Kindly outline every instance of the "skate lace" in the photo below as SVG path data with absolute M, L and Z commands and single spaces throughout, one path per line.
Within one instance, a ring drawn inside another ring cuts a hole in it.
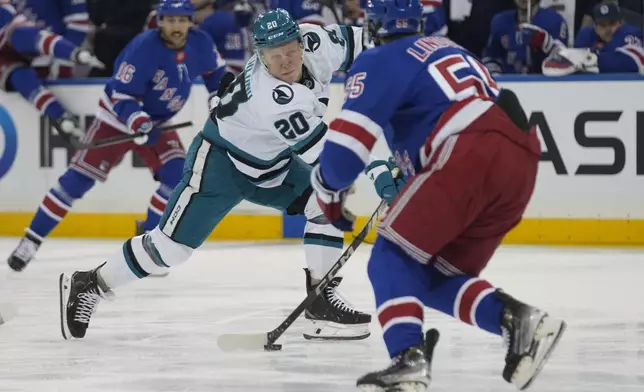
M 328 287 L 324 290 L 326 291 L 326 295 L 331 305 L 337 309 L 349 313 L 356 313 L 357 311 L 351 307 L 343 296 L 333 287 Z
M 96 290 L 90 290 L 87 292 L 78 294 L 78 303 L 76 311 L 74 317 L 74 321 L 86 324 L 89 324 L 90 319 L 95 310 L 96 306 L 100 300 L 101 297 Z

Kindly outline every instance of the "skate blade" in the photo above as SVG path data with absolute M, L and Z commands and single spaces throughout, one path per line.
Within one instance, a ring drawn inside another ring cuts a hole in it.
M 401 383 L 385 387 L 371 384 L 369 385 L 359 385 L 358 389 L 363 392 L 425 392 L 428 390 L 428 386 L 426 384 L 417 382 L 415 383 L 409 382 Z
M 310 320 L 313 325 L 313 332 L 303 333 L 303 337 L 307 340 L 334 340 L 338 341 L 357 340 L 363 340 L 370 337 L 369 324 L 358 324 L 352 325 L 340 324 L 333 322 L 329 322 L 317 320 Z
M 70 287 L 71 281 L 70 277 L 63 273 L 59 278 L 59 292 L 60 314 L 61 331 L 62 335 L 65 340 L 73 339 L 70 331 L 68 327 L 67 312 L 67 300 L 69 296 Z
M 561 320 L 554 319 L 546 315 L 536 331 L 535 338 L 538 342 L 538 347 L 534 358 L 527 357 L 522 360 L 517 369 L 513 382 L 520 391 L 526 390 L 534 381 L 540 373 L 543 367 L 546 363 L 559 342 L 566 328 L 566 323 Z

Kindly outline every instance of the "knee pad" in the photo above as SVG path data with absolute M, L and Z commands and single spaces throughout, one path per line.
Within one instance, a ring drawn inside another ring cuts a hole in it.
M 427 277 L 431 269 L 427 265 L 419 263 L 409 256 L 399 247 L 385 238 L 380 236 L 377 239 L 372 250 L 368 265 L 368 276 L 372 282 L 376 279 L 381 279 L 384 277 L 392 277 L 402 273 L 406 275 L 409 272 L 415 275 Z
M 79 199 L 94 186 L 95 180 L 88 177 L 72 169 L 68 169 L 59 179 L 59 184 L 62 191 L 68 196 L 73 199 Z
M 10 85 L 14 90 L 19 92 L 25 99 L 30 100 L 37 91 L 42 87 L 42 83 L 39 79 L 34 69 L 27 67 L 20 67 L 13 70 L 9 76 L 8 81 Z
M 183 263 L 191 256 L 193 249 L 188 246 L 178 243 L 174 241 L 160 230 L 158 226 L 148 234 L 153 249 L 146 249 L 155 263 L 156 264 L 163 267 L 172 267 Z
M 180 181 L 182 177 L 184 164 L 185 164 L 185 159 L 181 158 L 177 158 L 171 160 L 167 162 L 160 168 L 159 168 L 155 174 L 158 181 L 165 186 L 173 190 Z

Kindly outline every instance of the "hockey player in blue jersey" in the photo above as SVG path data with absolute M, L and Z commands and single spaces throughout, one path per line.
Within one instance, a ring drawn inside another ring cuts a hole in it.
M 565 323 L 504 293 L 479 276 L 507 232 L 520 221 L 534 188 L 540 153 L 540 146 L 535 127 L 531 128 L 516 95 L 508 90 L 501 90 L 486 68 L 469 52 L 444 37 L 421 37 L 421 7 L 417 0 L 371 0 L 367 8 L 367 33 L 373 36 L 376 47 L 361 53 L 350 71 L 346 83 L 347 98 L 337 118 L 331 122 L 319 165 L 312 170 L 312 184 L 326 218 L 343 231 L 352 231 L 355 217 L 344 207 L 352 185 L 365 165 L 376 140 L 383 136 L 397 160 L 397 166 L 409 179 L 378 227 L 379 236 L 371 253 L 368 269 L 376 300 L 377 314 L 392 363 L 387 369 L 368 374 L 358 380 L 358 387 L 370 391 L 424 391 L 431 381 L 431 355 L 439 336 L 436 330 L 429 330 L 424 343 L 422 334 L 424 306 L 433 308 L 505 339 L 508 344 L 503 379 L 524 390 L 541 369 L 565 328 Z
M 236 73 L 241 73 L 249 52 L 246 38 L 247 34 L 245 30 L 248 29 L 252 21 L 253 11 L 249 4 L 245 1 L 233 0 L 217 0 L 215 11 L 201 23 L 199 27 L 210 35 L 213 39 L 220 53 L 225 60 L 228 67 Z
M 423 8 L 424 35 L 429 36 L 446 36 L 448 32 L 447 21 L 445 11 L 443 5 L 443 0 L 421 0 L 421 4 Z
M 533 0 L 531 4 L 532 8 L 528 10 L 528 0 L 516 0 L 517 10 L 504 11 L 494 16 L 491 23 L 491 30 L 487 45 L 484 51 L 483 63 L 493 74 L 532 73 L 541 73 L 541 66 L 544 59 L 554 51 L 568 45 L 568 38 L 569 28 L 564 18 L 554 10 L 539 7 L 540 0 Z
M 114 76 L 109 80 L 100 99 L 96 118 L 83 138 L 84 143 L 125 134 L 140 133 L 145 134 L 133 142 L 127 142 L 102 148 L 77 151 L 68 169 L 46 195 L 19 245 L 9 257 L 8 263 L 16 272 L 24 269 L 34 256 L 43 240 L 67 214 L 75 201 L 82 198 L 96 183 L 106 181 L 109 173 L 121 160 L 128 151 L 133 150 L 143 159 L 160 185 L 152 197 L 142 231 L 148 231 L 156 226 L 172 191 L 181 178 L 186 152 L 176 132 L 161 132 L 158 125 L 167 122 L 182 108 L 188 98 L 193 84 L 199 76 L 203 76 L 205 84 L 209 91 L 217 92 L 221 75 L 225 70 L 224 64 L 215 51 L 213 42 L 203 31 L 192 28 L 193 7 L 188 0 L 163 0 L 159 8 L 160 29 L 149 30 L 137 36 L 123 51 L 116 60 Z
M 77 46 L 81 46 L 85 40 L 89 29 L 89 18 L 86 0 L 21 0 L 16 2 L 18 12 L 24 14 L 29 19 L 43 25 L 49 30 L 60 35 Z M 37 59 L 32 64 L 32 66 L 51 68 L 50 75 L 54 78 L 69 78 L 73 76 L 73 63 L 68 61 L 53 59 L 45 57 Z
M 637 73 L 644 74 L 644 50 L 642 44 L 642 31 L 637 27 L 624 22 L 619 6 L 613 2 L 595 6 L 593 10 L 594 25 L 583 27 L 579 32 L 575 40 L 574 48 L 564 49 L 545 61 L 543 65 L 544 74 L 550 76 L 563 76 L 578 72 L 603 73 Z
M 251 7 L 245 1 L 233 0 L 190 0 L 196 10 L 195 19 L 200 29 L 208 33 L 213 40 L 218 51 L 230 69 L 236 73 L 241 71 L 249 53 L 247 34 L 245 29 L 249 27 L 253 15 Z M 156 16 L 157 10 L 152 10 L 148 19 L 146 28 L 157 28 L 158 24 Z
M 79 64 L 102 68 L 103 64 L 94 57 L 89 51 L 79 48 L 73 43 L 62 36 L 42 28 L 22 14 L 17 11 L 9 0 L 0 0 L 0 89 L 7 91 L 17 91 L 37 108 L 39 112 L 51 119 L 58 131 L 78 137 L 83 134 L 75 117 L 64 108 L 51 91 L 43 86 L 41 79 L 45 75 L 39 75 L 32 63 L 37 56 L 49 56 Z

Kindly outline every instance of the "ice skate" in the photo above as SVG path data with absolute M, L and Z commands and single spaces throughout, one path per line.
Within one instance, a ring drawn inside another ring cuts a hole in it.
M 337 290 L 337 286 L 341 283 L 342 277 L 335 277 L 323 291 L 319 295 L 316 300 L 305 312 L 305 317 L 312 322 L 311 331 L 303 334 L 306 339 L 339 340 L 359 340 L 364 339 L 370 336 L 369 325 L 371 321 L 371 315 L 356 310 L 346 303 Z M 309 270 L 305 268 L 307 293 L 314 290 L 315 286 L 311 284 L 311 278 Z
M 113 292 L 103 290 L 99 287 L 97 271 L 100 267 L 90 271 L 77 271 L 70 277 L 64 273 L 60 275 L 59 282 L 61 330 L 64 339 L 70 339 L 74 338 L 79 339 L 85 336 L 91 317 L 94 312 L 96 307 L 102 298 L 106 298 L 111 296 Z
M 392 359 L 391 365 L 387 368 L 381 371 L 369 373 L 362 377 L 357 382 L 357 386 L 361 391 L 372 392 L 421 392 L 427 390 L 431 382 L 431 366 L 433 355 L 433 351 L 439 339 L 439 334 L 436 329 L 432 329 L 426 332 L 424 345 L 415 346 L 408 349 Z
M 22 271 L 35 256 L 41 244 L 41 241 L 27 234 L 21 239 L 21 240 L 16 249 L 12 252 L 7 261 L 8 265 L 15 271 Z
M 501 328 L 508 350 L 506 357 L 506 365 L 503 371 L 503 378 L 508 382 L 513 384 L 520 390 L 524 390 L 529 387 L 541 370 L 559 341 L 565 329 L 566 325 L 564 321 L 552 318 L 547 313 L 518 301 L 502 291 L 498 291 L 498 296 L 505 304 Z

